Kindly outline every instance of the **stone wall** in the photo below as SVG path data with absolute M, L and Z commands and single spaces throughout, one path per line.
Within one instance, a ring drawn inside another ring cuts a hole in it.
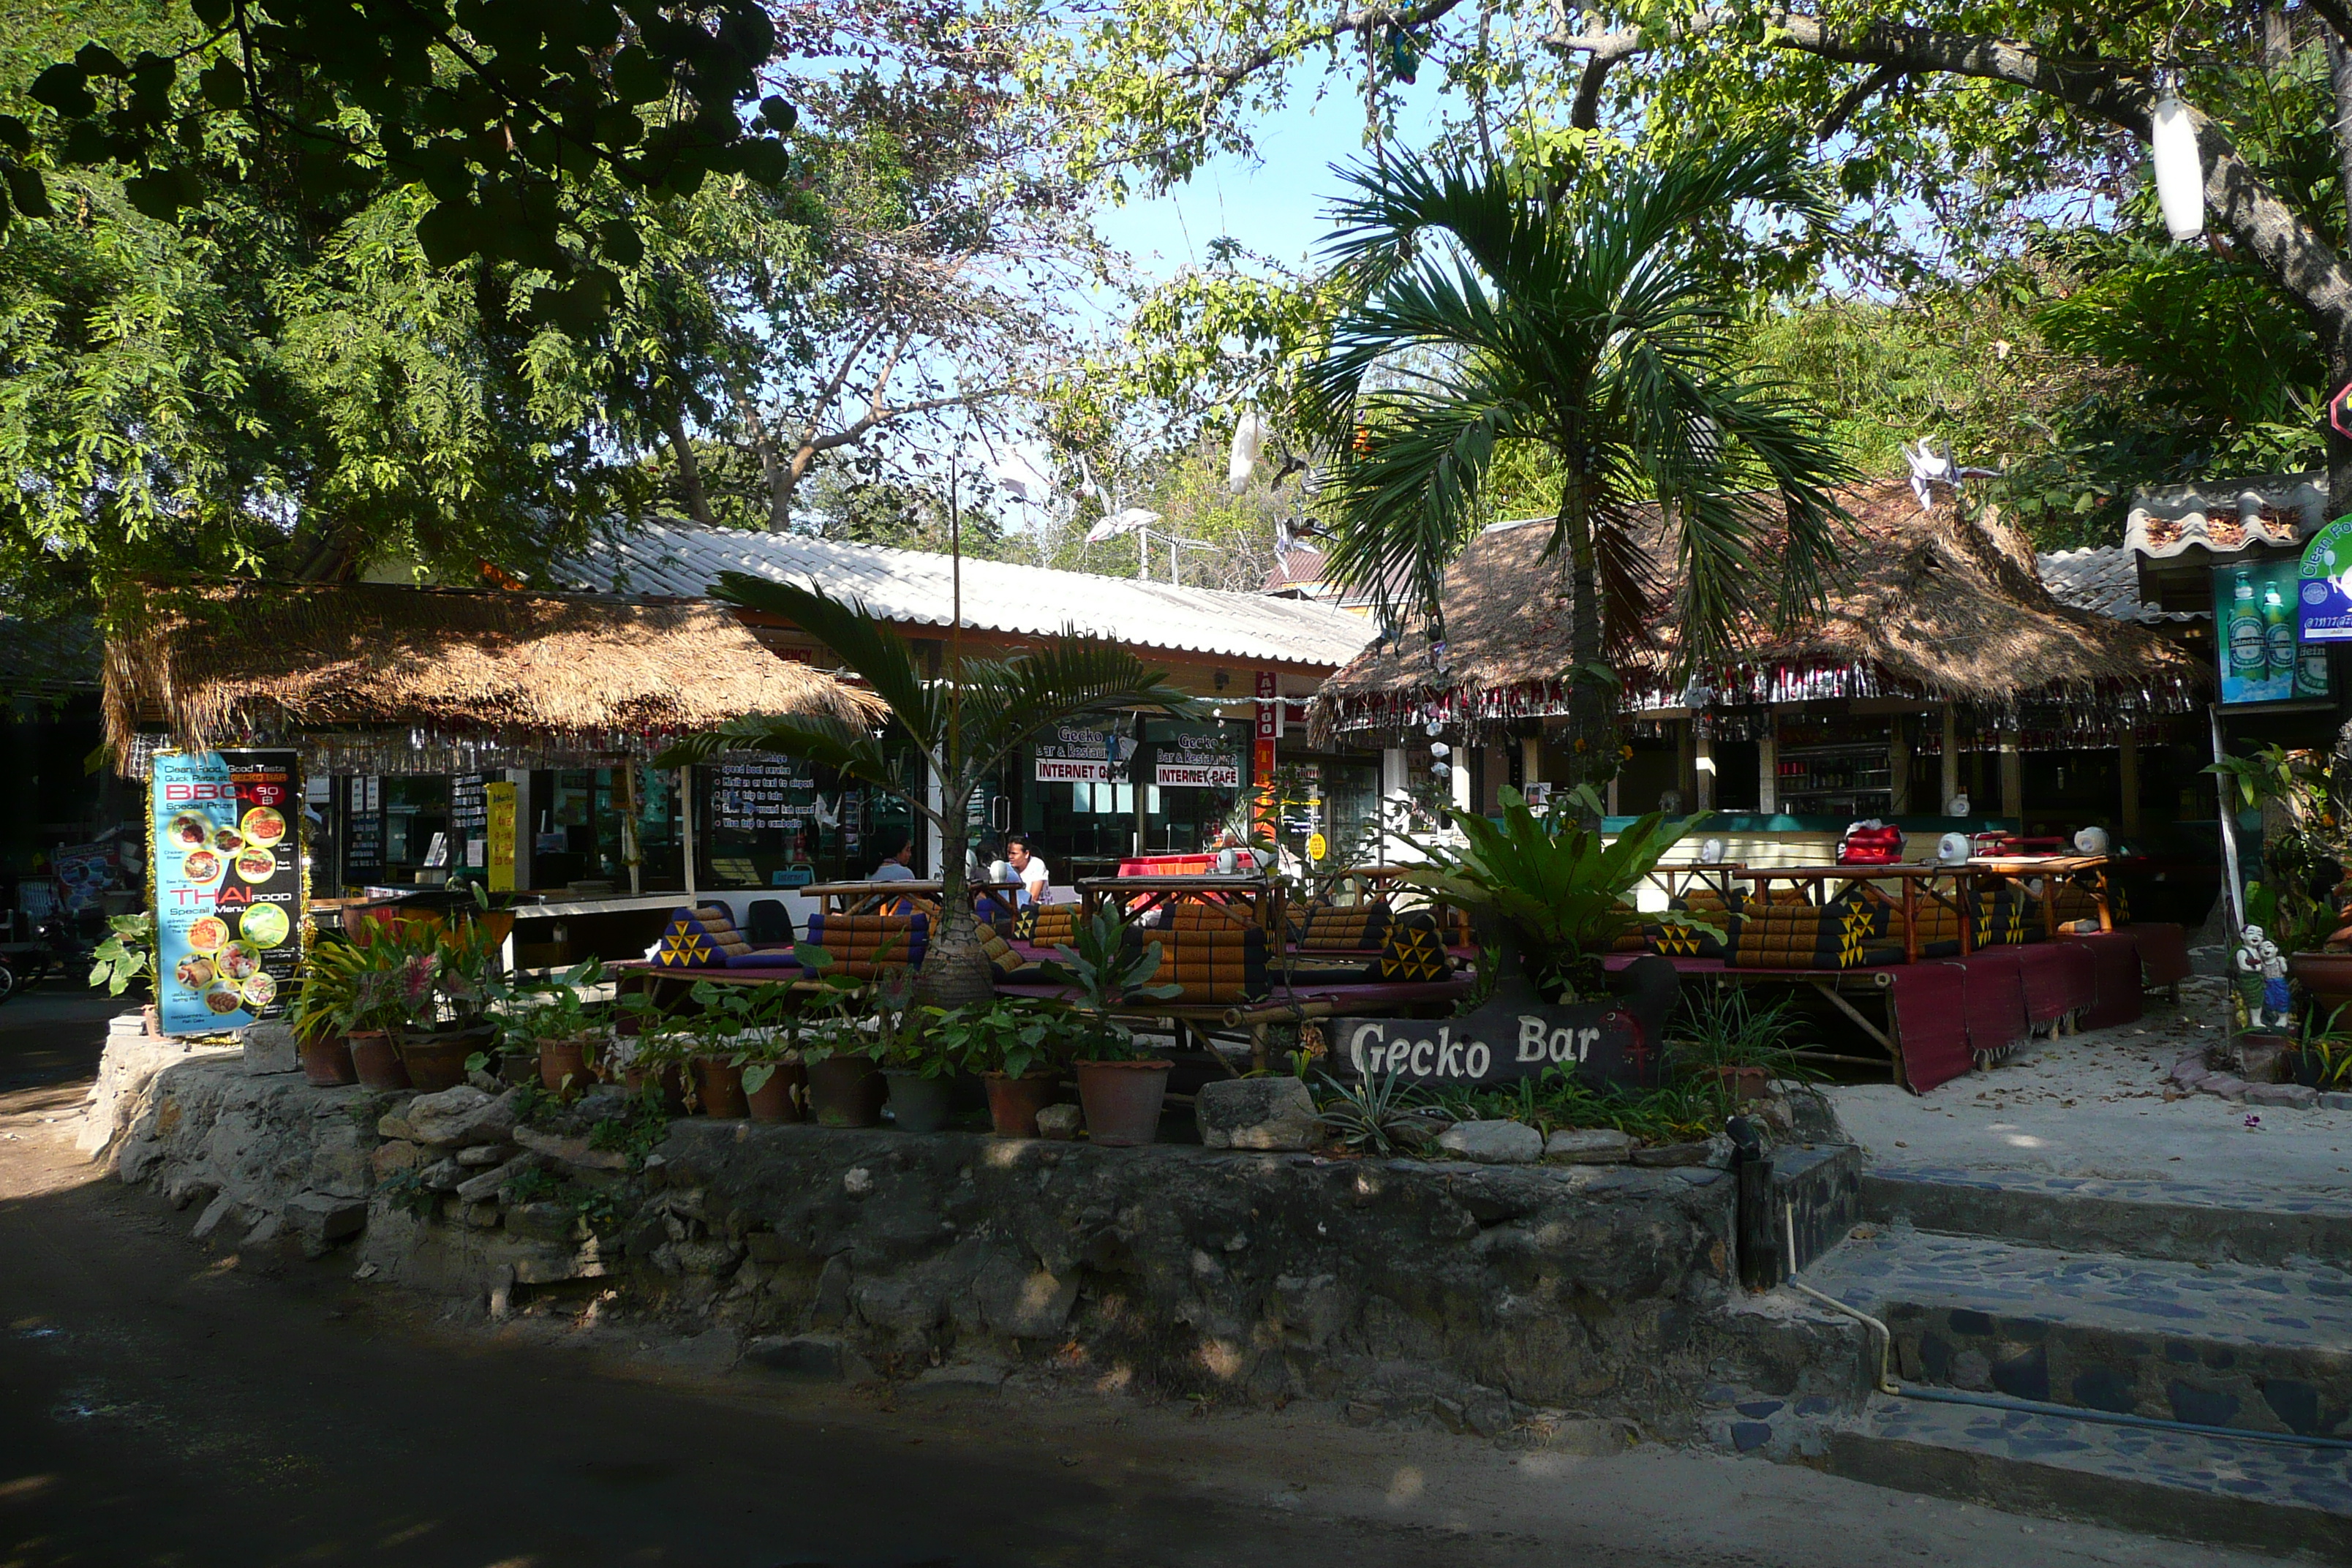
M 1702 1394 L 1727 1386 L 1852 1400 L 1860 1393 L 1856 1335 L 1745 1294 L 1737 1286 L 1734 1180 L 1712 1165 L 1484 1165 L 1419 1160 L 1350 1160 L 1170 1145 L 1124 1151 L 1070 1142 L 681 1120 L 640 1168 L 576 1135 L 514 1128 L 501 1103 L 469 1090 L 433 1102 L 247 1074 L 236 1057 L 166 1066 L 113 1142 L 118 1171 L 185 1208 L 202 1204 L 198 1229 L 243 1225 L 249 1243 L 278 1237 L 315 1256 L 349 1242 L 355 1264 L 397 1283 L 509 1310 L 519 1294 L 583 1278 L 749 1364 L 800 1374 L 999 1380 L 1006 1376 L 1238 1402 L 1327 1401 L 1359 1421 L 1435 1422 L 1488 1435 L 1560 1410 L 1634 1420 L 1662 1436 L 1698 1432 Z

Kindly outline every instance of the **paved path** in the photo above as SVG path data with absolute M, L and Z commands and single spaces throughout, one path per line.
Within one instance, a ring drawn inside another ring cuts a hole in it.
M 1444 1435 L 1359 1431 L 1308 1413 L 1191 1415 L 1126 1398 L 1023 1405 L 975 1394 L 894 1401 L 735 1380 L 715 1386 L 562 1346 L 561 1332 L 434 1321 L 406 1297 L 350 1280 L 342 1264 L 302 1265 L 190 1242 L 189 1219 L 75 1163 L 66 1120 L 89 1068 L 105 1006 L 38 997 L 0 1010 L 0 1563 L 15 1568 L 289 1563 L 559 1568 L 578 1564 L 865 1565 L 1071 1563 L 1269 1565 L 1502 1564 L 1851 1568 L 2108 1563 L 2156 1568 L 2261 1561 L 1880 1489 L 1789 1467 L 1650 1447 L 1603 1459 L 1503 1450 Z

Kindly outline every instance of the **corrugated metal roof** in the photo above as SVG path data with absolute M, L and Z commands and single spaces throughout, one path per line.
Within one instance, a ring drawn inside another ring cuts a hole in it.
M 1016 636 L 1048 636 L 1070 626 L 1129 645 L 1230 658 L 1241 662 L 1336 668 L 1348 662 L 1372 635 L 1364 618 L 1322 604 L 966 558 L 962 564 L 963 626 Z M 950 556 L 782 534 L 663 524 L 648 527 L 555 567 L 565 584 L 593 591 L 697 597 L 707 596 L 721 573 L 733 571 L 777 581 L 810 582 L 837 596 L 860 598 L 877 614 L 897 622 L 948 627 L 954 616 Z
M 2148 625 L 2208 619 L 2210 616 L 2193 612 L 2167 611 L 2143 601 L 2134 551 L 2126 546 L 2105 546 L 2038 554 L 2036 566 L 2050 593 L 2061 602 L 2095 614 Z
M 2223 484 L 2153 488 L 2135 492 L 2126 523 L 2125 549 L 2156 560 L 2171 559 L 2196 549 L 2214 555 L 2233 555 L 2251 546 L 2282 549 L 2295 546 L 2317 531 L 2327 515 L 2325 474 L 2256 476 Z

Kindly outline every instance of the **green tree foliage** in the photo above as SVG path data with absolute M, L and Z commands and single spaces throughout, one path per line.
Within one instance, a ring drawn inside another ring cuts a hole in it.
M 38 71 L 21 111 L 0 118 L 1 170 L 13 212 L 43 218 L 54 209 L 39 172 L 43 164 L 121 172 L 126 201 L 161 222 L 201 205 L 215 175 L 210 159 L 221 137 L 274 143 L 307 199 L 346 204 L 407 188 L 431 194 L 417 217 L 417 237 L 436 268 L 479 257 L 526 264 L 550 275 L 530 303 L 541 317 L 592 331 L 618 300 L 616 271 L 642 254 L 633 203 L 693 195 L 710 175 L 741 174 L 769 184 L 783 179 L 793 106 L 772 93 L 745 116 L 779 40 L 776 26 L 759 0 L 723 0 L 690 5 L 604 0 L 193 0 L 170 11 L 171 32 L 128 54 L 95 38 Z

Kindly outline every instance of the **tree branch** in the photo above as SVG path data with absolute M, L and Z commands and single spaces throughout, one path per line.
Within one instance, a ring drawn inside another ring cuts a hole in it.
M 1815 142 L 1823 142 L 1834 137 L 1870 99 L 1902 79 L 1906 73 L 1901 68 L 1883 64 L 1841 98 L 1814 131 Z

